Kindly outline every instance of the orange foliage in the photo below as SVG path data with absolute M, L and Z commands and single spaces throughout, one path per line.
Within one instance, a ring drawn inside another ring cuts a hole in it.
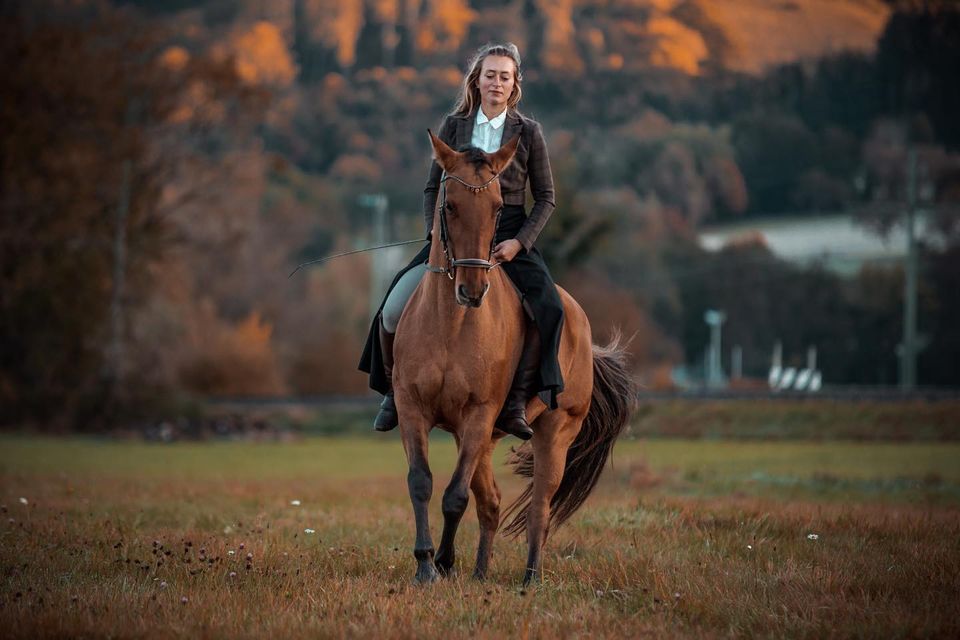
M 181 71 L 189 61 L 190 57 L 189 53 L 182 47 L 178 46 L 170 46 L 159 57 L 159 62 L 162 67 L 170 71 L 177 72 Z
M 305 22 L 311 26 L 312 36 L 336 52 L 337 61 L 344 67 L 351 67 L 356 60 L 356 46 L 360 31 L 364 23 L 364 0 L 307 0 L 304 2 Z
M 649 58 L 654 65 L 676 68 L 690 75 L 698 75 L 700 71 L 700 65 L 708 59 L 709 52 L 703 38 L 700 33 L 667 16 L 658 16 L 649 20 L 646 25 L 648 33 L 656 38 L 656 47 Z
M 180 370 L 181 383 L 188 390 L 199 393 L 230 396 L 241 395 L 268 396 L 284 394 L 285 388 L 271 345 L 272 326 L 262 320 L 258 312 L 253 312 L 242 321 L 234 325 L 226 322 L 218 316 L 211 302 L 207 300 L 199 305 L 190 336 L 191 357 L 187 358 Z
M 609 55 L 606 60 L 608 67 L 613 70 L 619 70 L 623 68 L 624 64 L 624 57 L 620 54 L 615 53 Z
M 416 40 L 418 50 L 427 53 L 434 53 L 440 51 L 455 51 L 462 45 L 471 25 L 477 17 L 477 13 L 471 9 L 467 0 L 433 0 L 430 4 L 430 10 L 427 19 L 420 24 Z
M 372 0 L 372 4 L 377 20 L 384 22 L 396 22 L 399 17 L 399 0 Z
M 835 0 L 794 0 L 790 2 L 771 2 L 767 0 L 695 0 L 709 20 L 722 30 L 733 49 L 725 62 L 737 70 L 751 72 L 760 72 L 775 65 L 843 50 L 872 51 L 890 13 L 889 5 L 881 0 L 859 0 L 855 2 L 842 2 Z
M 543 62 L 546 67 L 556 70 L 561 70 L 567 73 L 581 73 L 584 69 L 584 64 L 578 53 L 578 48 L 575 41 L 576 28 L 573 22 L 573 9 L 575 4 L 573 0 L 554 0 L 546 1 L 542 0 L 536 3 L 546 19 L 546 25 L 542 55 Z
M 286 43 L 277 25 L 266 21 L 260 21 L 254 25 L 252 29 L 237 36 L 232 43 L 231 52 L 235 57 L 238 75 L 245 81 L 251 84 L 262 84 L 286 87 L 292 83 L 296 76 L 296 68 Z

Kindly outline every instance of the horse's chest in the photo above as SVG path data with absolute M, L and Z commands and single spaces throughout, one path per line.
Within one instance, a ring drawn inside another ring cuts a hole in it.
M 499 406 L 506 394 L 518 360 L 521 343 L 517 338 L 522 332 L 522 317 L 519 312 L 519 304 L 512 292 L 509 298 L 500 287 L 490 293 L 483 309 L 460 311 L 438 324 L 435 314 L 415 318 L 404 313 L 404 319 L 417 327 L 417 334 L 403 334 L 404 325 L 402 320 L 395 351 L 396 366 L 394 384 L 404 390 L 403 394 L 419 406 L 420 411 L 440 417 L 457 415 L 473 405 L 495 403 Z
M 502 392 L 504 373 L 510 366 L 503 354 L 495 352 L 474 352 L 442 356 L 423 366 L 412 368 L 408 372 L 408 379 L 421 401 L 448 411 L 476 402 L 478 398 L 489 398 Z
M 482 363 L 460 362 L 445 362 L 437 366 L 422 368 L 415 374 L 414 384 L 425 398 L 436 400 L 462 399 L 467 395 L 486 391 L 489 386 L 488 375 L 489 367 L 484 367 Z

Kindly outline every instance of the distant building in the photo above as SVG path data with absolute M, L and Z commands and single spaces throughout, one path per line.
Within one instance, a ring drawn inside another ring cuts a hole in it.
M 884 238 L 857 223 L 851 213 L 799 217 L 760 218 L 702 229 L 699 235 L 700 243 L 705 249 L 713 251 L 745 239 L 762 242 L 776 255 L 786 260 L 802 264 L 819 263 L 840 274 L 854 274 L 863 263 L 902 261 L 906 250 L 906 235 L 903 227 L 896 227 Z M 921 215 L 918 220 L 918 237 L 924 237 L 924 221 Z

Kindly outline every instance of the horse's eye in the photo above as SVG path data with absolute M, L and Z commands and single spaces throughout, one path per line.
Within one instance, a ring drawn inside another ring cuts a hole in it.
M 454 207 L 451 203 L 447 202 L 446 201 L 445 206 L 447 212 L 452 213 L 454 212 Z

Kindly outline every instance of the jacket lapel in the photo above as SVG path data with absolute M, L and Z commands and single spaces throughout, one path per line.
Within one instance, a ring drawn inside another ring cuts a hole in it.
M 469 115 L 464 117 L 461 117 L 458 123 L 456 144 L 455 149 L 460 149 L 469 144 L 472 140 L 472 136 L 476 115 L 475 111 Z
M 513 137 L 522 132 L 523 126 L 521 118 L 513 112 L 508 112 L 504 126 L 504 129 L 501 141 L 501 145 L 505 144 L 510 141 Z

